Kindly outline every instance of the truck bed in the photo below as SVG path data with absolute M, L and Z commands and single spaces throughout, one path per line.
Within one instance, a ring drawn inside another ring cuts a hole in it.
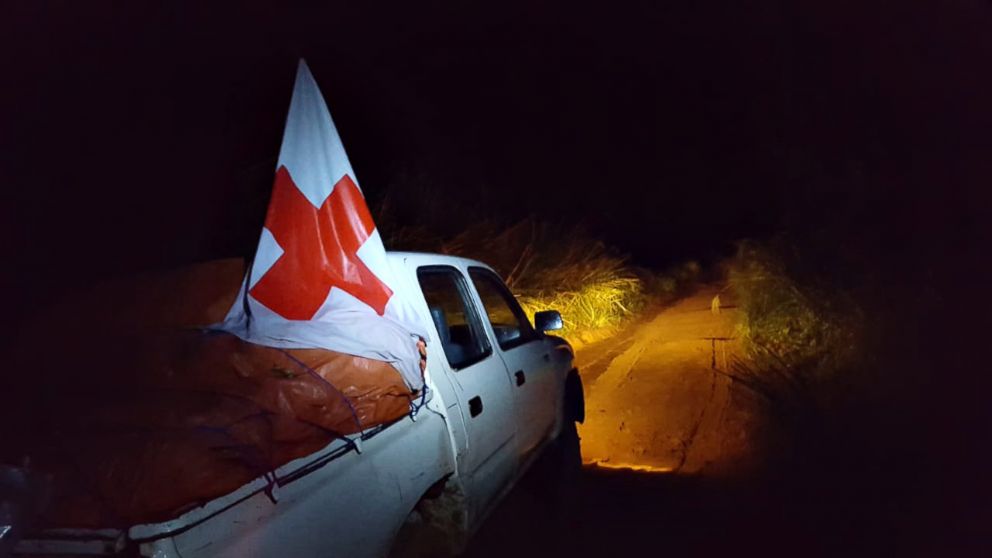
M 140 547 L 144 555 L 194 557 L 264 555 L 295 556 L 317 556 L 330 538 L 350 549 L 346 556 L 380 556 L 394 533 L 376 532 L 383 526 L 398 525 L 431 484 L 455 470 L 445 421 L 439 413 L 429 410 L 430 402 L 416 414 L 416 421 L 408 416 L 329 443 L 321 450 L 278 467 L 271 475 L 260 476 L 229 493 L 166 521 L 138 524 L 122 529 L 48 529 L 19 542 L 16 554 L 80 553 L 110 555 Z M 404 514 L 394 518 L 381 517 L 383 513 Z

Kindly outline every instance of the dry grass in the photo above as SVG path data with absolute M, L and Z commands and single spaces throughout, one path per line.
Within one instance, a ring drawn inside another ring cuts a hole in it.
M 632 314 L 636 304 L 640 304 L 641 288 L 640 280 L 633 277 L 615 277 L 586 285 L 578 290 L 539 293 L 535 295 L 517 294 L 519 301 L 529 315 L 544 309 L 558 309 L 562 314 L 564 323 L 563 336 L 582 336 L 582 334 L 618 326 L 624 319 Z
M 503 277 L 530 317 L 539 310 L 555 309 L 562 313 L 565 328 L 559 333 L 574 342 L 588 341 L 612 331 L 642 307 L 646 298 L 644 281 L 625 260 L 578 228 L 568 228 L 527 219 L 510 226 L 503 226 L 494 222 L 480 222 L 447 239 L 422 228 L 407 227 L 392 232 L 386 242 L 391 248 L 430 251 L 469 257 L 487 262 Z
M 837 395 L 836 388 L 846 380 L 840 376 L 850 371 L 859 351 L 861 311 L 844 293 L 797 280 L 784 260 L 771 249 L 751 242 L 741 242 L 735 258 L 729 266 L 729 283 L 740 305 L 743 317 L 737 332 L 744 350 L 744 358 L 735 362 L 734 373 L 741 382 L 762 394 L 781 409 L 815 411 L 815 407 L 828 406 L 831 398 Z

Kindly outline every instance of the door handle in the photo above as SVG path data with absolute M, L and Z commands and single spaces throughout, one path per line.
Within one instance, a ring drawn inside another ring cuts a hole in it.
M 515 373 L 516 384 L 517 386 L 521 386 L 526 382 L 526 378 L 524 372 L 521 370 Z
M 468 401 L 469 405 L 470 416 L 474 418 L 483 412 L 483 404 L 480 396 L 475 396 Z

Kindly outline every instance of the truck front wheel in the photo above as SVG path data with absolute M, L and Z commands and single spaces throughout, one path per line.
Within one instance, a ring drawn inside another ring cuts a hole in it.
M 565 408 L 564 417 L 567 421 L 584 423 L 585 413 L 584 392 L 581 377 L 576 369 L 572 369 L 566 378 L 564 394 L 564 406 Z

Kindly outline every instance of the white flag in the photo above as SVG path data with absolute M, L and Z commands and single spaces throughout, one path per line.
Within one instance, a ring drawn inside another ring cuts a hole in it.
M 422 386 L 416 337 L 427 337 L 417 313 L 389 265 L 384 248 L 323 97 L 305 62 L 300 61 L 279 157 L 273 191 L 259 245 L 237 301 L 220 327 L 250 342 L 281 348 L 321 348 L 393 363 L 414 390 Z

